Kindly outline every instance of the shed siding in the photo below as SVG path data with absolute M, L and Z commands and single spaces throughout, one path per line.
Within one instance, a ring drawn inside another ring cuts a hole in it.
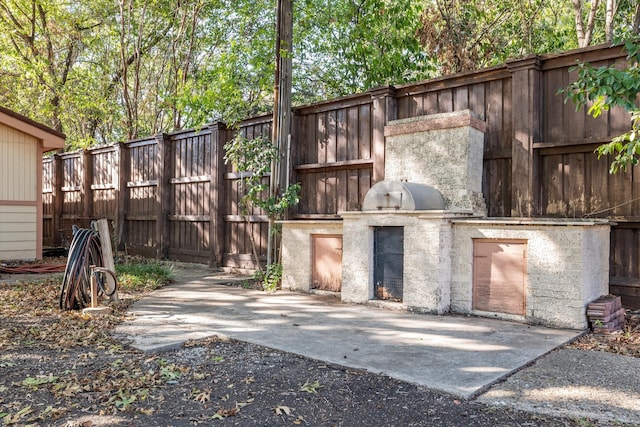
M 36 253 L 37 241 L 37 206 L 4 205 L 0 204 L 0 260 L 5 259 L 35 259 L 37 255 Z
M 38 170 L 40 166 L 40 156 L 38 140 L 24 133 L 7 126 L 0 124 L 0 204 L 4 201 L 38 201 L 38 184 L 37 179 L 39 175 Z M 2 222 L 6 221 L 3 216 Z

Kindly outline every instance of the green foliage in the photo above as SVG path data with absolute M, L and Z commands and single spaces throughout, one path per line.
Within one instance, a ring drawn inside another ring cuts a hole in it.
M 268 264 L 265 271 L 258 270 L 254 275 L 253 279 L 261 283 L 264 290 L 270 292 L 275 291 L 281 283 L 282 275 L 282 264 L 278 263 L 273 263 L 269 265 Z
M 550 2 L 543 0 L 437 0 L 426 5 L 422 13 L 420 27 L 416 33 L 425 49 L 432 55 L 439 70 L 443 74 L 473 70 L 488 66 L 500 64 L 510 58 L 536 53 L 544 53 L 568 49 L 576 47 L 574 21 L 570 2 Z
M 240 205 L 243 215 L 248 215 L 257 209 L 265 213 L 269 219 L 270 231 L 277 242 L 277 236 L 280 232 L 280 228 L 274 221 L 284 218 L 288 209 L 296 205 L 299 201 L 300 183 L 295 183 L 277 191 L 270 191 L 269 184 L 266 179 L 277 156 L 277 149 L 268 138 L 262 135 L 251 138 L 246 137 L 239 131 L 235 138 L 225 144 L 225 162 L 233 164 L 235 170 L 241 174 L 240 180 L 242 195 Z M 258 271 L 255 279 L 262 282 L 264 290 L 275 290 L 280 282 L 282 274 L 282 265 L 271 262 L 267 267 L 266 272 Z M 258 262 L 255 244 L 252 239 L 253 250 L 257 265 Z
M 235 138 L 225 144 L 225 162 L 234 164 L 234 169 L 242 173 L 241 183 L 243 190 L 243 195 L 240 203 L 243 214 L 247 215 L 255 208 L 262 209 L 271 220 L 282 219 L 289 208 L 295 206 L 299 201 L 300 183 L 290 185 L 278 194 L 269 194 L 269 183 L 264 179 L 271 169 L 271 165 L 276 155 L 276 148 L 267 137 L 263 136 L 252 138 L 246 138 L 239 132 Z
M 99 0 L 78 4 L 61 0 L 9 0 L 0 6 L 0 48 L 4 54 L 0 66 L 0 104 L 66 133 L 69 148 L 80 148 L 189 127 L 196 127 L 214 119 L 221 119 L 231 122 L 269 108 L 272 96 L 274 17 L 264 12 L 273 10 L 273 0 L 216 0 L 184 0 L 177 6 L 172 0 L 122 0 L 118 2 Z
M 70 150 L 203 125 L 216 119 L 230 124 L 252 115 L 269 111 L 273 104 L 275 0 L 135 0 L 72 2 L 64 0 L 4 0 L 0 5 L 0 104 L 66 133 Z M 571 3 L 539 0 L 304 0 L 294 1 L 293 104 L 308 103 L 391 84 L 398 84 L 434 77 L 447 72 L 498 64 L 510 57 L 533 53 L 555 52 L 576 47 L 574 20 Z M 622 35 L 632 32 L 637 0 L 618 0 L 615 34 Z M 593 43 L 604 41 L 601 21 L 605 1 L 601 2 Z
M 174 274 L 174 270 L 170 267 L 160 263 L 154 262 L 141 262 L 139 263 L 133 263 L 117 264 L 116 268 L 118 288 L 125 291 L 139 291 L 144 290 L 148 291 L 156 289 L 169 283 L 173 280 Z
M 311 394 L 316 394 L 318 390 L 322 387 L 318 380 L 317 380 L 313 382 L 305 382 L 305 383 L 300 389 L 300 391 L 304 391 Z
M 52 374 L 48 375 L 37 375 L 36 377 L 32 377 L 28 376 L 27 378 L 23 380 L 21 384 L 26 387 L 30 388 L 36 391 L 40 385 L 55 383 L 59 380 L 59 377 Z
M 577 79 L 560 92 L 566 93 L 565 102 L 572 101 L 576 106 L 576 110 L 588 106 L 587 113 L 595 118 L 615 107 L 621 108 L 629 112 L 631 117 L 631 130 L 612 139 L 610 143 L 599 146 L 596 150 L 599 159 L 603 156 L 614 156 L 609 169 L 611 174 L 616 173 L 621 170 L 626 170 L 629 165 L 637 165 L 640 160 L 640 110 L 636 104 L 637 96 L 640 91 L 640 35 L 635 34 L 626 40 L 625 47 L 627 54 L 627 64 L 622 69 L 619 64 L 610 66 L 594 67 L 587 63 L 583 63 L 571 68 L 569 72 L 577 72 Z
M 401 83 L 433 77 L 435 70 L 429 54 L 422 49 L 415 35 L 419 27 L 422 2 L 413 0 L 364 0 L 356 2 L 349 0 L 307 0 L 295 3 L 294 21 L 294 99 L 298 102 L 306 102 L 354 93 L 384 85 Z
M 609 155 L 615 156 L 610 165 L 610 173 L 613 174 L 622 170 L 626 170 L 629 165 L 635 166 L 639 163 L 640 151 L 640 111 L 636 109 L 632 113 L 632 127 L 630 131 L 618 136 L 614 137 L 611 142 L 600 146 L 596 150 L 599 160 L 602 156 Z

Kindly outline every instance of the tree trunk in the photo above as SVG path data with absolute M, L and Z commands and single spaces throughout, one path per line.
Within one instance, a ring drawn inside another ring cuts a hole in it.
M 595 16 L 599 4 L 599 0 L 591 0 L 591 6 L 587 18 L 586 29 L 584 23 L 582 7 L 582 0 L 572 0 L 574 11 L 576 30 L 579 48 L 590 46 L 595 22 Z
M 606 3 L 605 28 L 605 39 L 607 43 L 613 43 L 613 22 L 615 15 L 617 11 L 617 4 L 616 0 L 607 0 Z

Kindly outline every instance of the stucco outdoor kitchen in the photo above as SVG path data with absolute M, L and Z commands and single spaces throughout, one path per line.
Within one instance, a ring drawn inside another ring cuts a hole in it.
M 481 189 L 485 124 L 470 110 L 392 121 L 386 126 L 385 179 L 372 187 L 362 201 L 360 210 L 340 212 L 338 220 L 299 220 L 283 222 L 283 288 L 298 291 L 313 291 L 321 283 L 333 284 L 328 289 L 339 292 L 343 302 L 393 305 L 413 311 L 443 314 L 449 312 L 493 317 L 563 328 L 584 329 L 588 326 L 586 307 L 592 301 L 608 293 L 610 226 L 607 220 L 488 218 Z

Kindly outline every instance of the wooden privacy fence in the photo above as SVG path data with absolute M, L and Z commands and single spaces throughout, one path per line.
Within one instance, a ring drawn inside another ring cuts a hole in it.
M 373 184 L 384 179 L 385 125 L 391 120 L 469 109 L 486 121 L 483 186 L 489 216 L 538 217 L 595 217 L 615 219 L 611 240 L 611 291 L 624 296 L 627 304 L 640 305 L 640 179 L 636 168 L 616 175 L 608 175 L 608 159 L 597 160 L 593 148 L 629 128 L 630 118 L 624 111 L 614 109 L 594 120 L 556 94 L 573 78 L 568 70 L 579 60 L 599 66 L 623 62 L 626 55 L 618 48 L 597 47 L 577 50 L 560 55 L 531 56 L 488 69 L 399 86 L 384 87 L 360 94 L 293 109 L 290 182 L 301 182 L 301 203 L 289 213 L 292 219 L 336 219 L 340 210 L 359 210 L 364 195 Z M 259 211 L 243 215 L 238 204 L 242 194 L 240 175 L 223 162 L 223 146 L 234 134 L 220 122 L 197 130 L 183 131 L 81 152 L 57 155 L 44 160 L 44 244 L 60 244 L 63 238 L 69 239 L 71 224 L 86 225 L 91 218 L 108 217 L 115 225 L 118 246 L 128 252 L 163 258 L 210 262 L 226 266 L 255 267 L 250 242 L 255 242 L 260 258 L 266 254 L 267 229 L 265 216 Z M 247 136 L 270 135 L 271 116 L 262 116 L 242 121 L 239 131 Z

